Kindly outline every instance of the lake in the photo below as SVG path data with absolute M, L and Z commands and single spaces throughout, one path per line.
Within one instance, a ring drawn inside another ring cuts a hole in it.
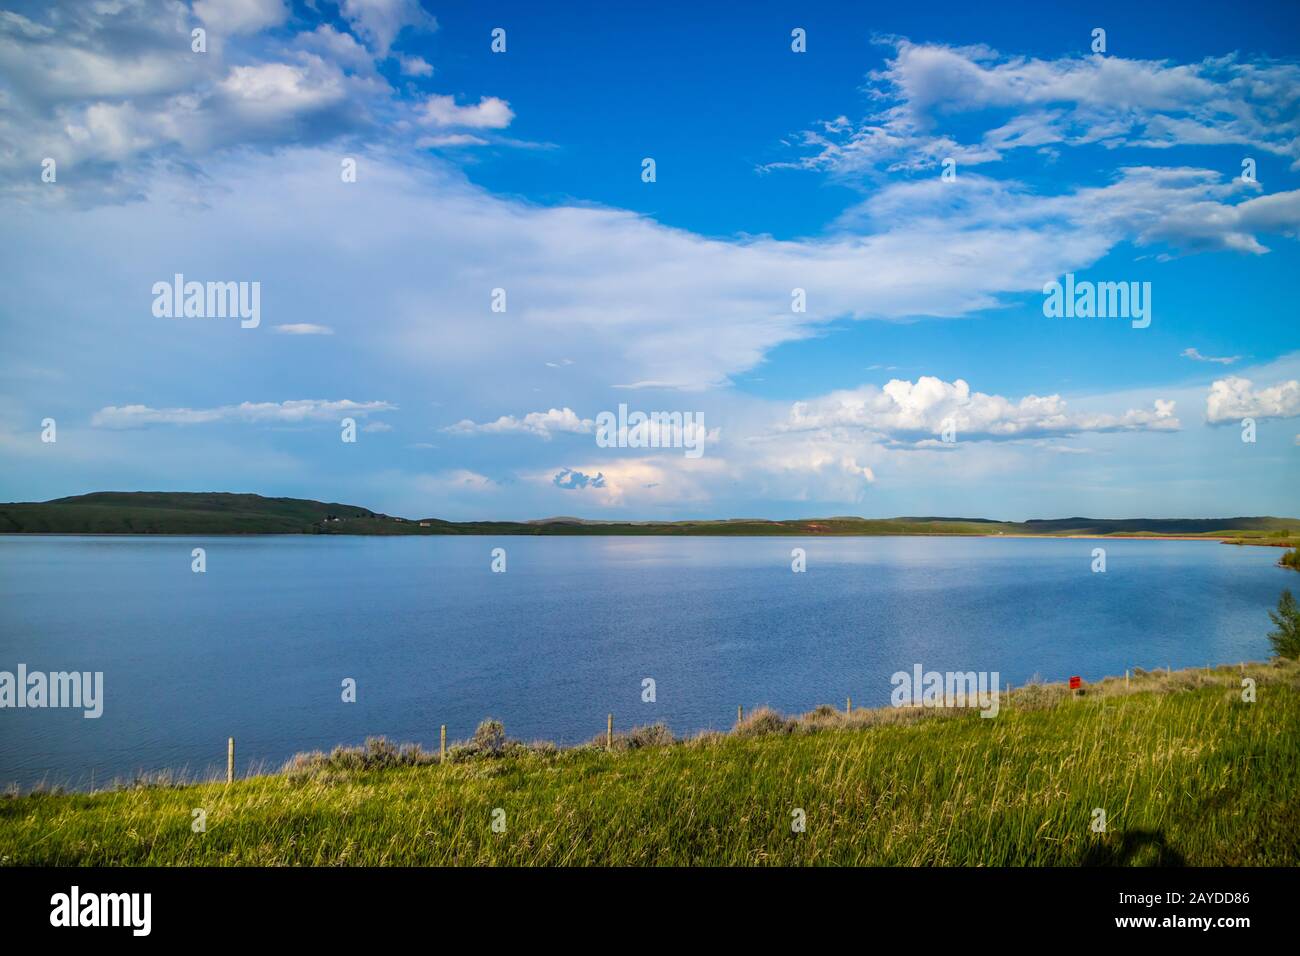
M 103 671 L 103 715 L 87 720 L 78 709 L 0 709 L 0 785 L 90 787 L 160 769 L 224 773 L 227 736 L 237 740 L 239 769 L 276 766 L 296 752 L 359 743 L 372 734 L 436 749 L 440 723 L 452 740 L 466 738 L 486 715 L 502 719 L 510 737 L 573 744 L 603 735 L 608 712 L 619 729 L 663 720 L 679 735 L 732 725 L 738 704 L 801 712 L 823 703 L 887 706 L 893 672 L 913 669 L 998 671 L 1004 684 L 1121 674 L 1129 667 L 1199 666 L 1268 657 L 1268 611 L 1300 577 L 1276 566 L 1281 550 L 1194 541 L 976 538 L 360 537 L 333 536 L 163 537 L 0 536 L 0 671 Z M 791 572 L 791 548 L 807 551 L 807 572 Z M 491 572 L 491 550 L 506 548 L 507 572 Z M 206 573 L 191 572 L 191 550 L 206 548 Z M 1093 548 L 1105 547 L 1107 571 L 1092 573 Z M 343 679 L 356 680 L 356 703 L 342 702 Z M 642 702 L 644 678 L 655 680 L 656 701 Z

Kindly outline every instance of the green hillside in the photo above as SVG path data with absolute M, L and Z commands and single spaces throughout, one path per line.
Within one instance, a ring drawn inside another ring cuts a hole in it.
M 292 498 L 270 498 L 249 494 L 146 492 L 102 492 L 37 503 L 0 504 L 0 532 L 103 534 L 198 534 L 309 533 L 331 515 L 347 520 L 373 520 L 373 513 L 364 508 Z
M 275 774 L 226 783 L 181 784 L 159 780 L 97 794 L 36 794 L 0 800 L 0 860 L 11 865 L 416 865 L 957 865 L 961 866 L 1194 865 L 1296 866 L 1300 859 L 1300 668 L 1293 661 L 1225 668 L 1121 677 L 1085 687 L 1078 697 L 1061 685 L 1028 685 L 1007 696 L 993 720 L 967 709 L 818 710 L 793 720 L 759 709 L 732 730 L 674 743 L 664 727 L 647 728 L 570 750 L 510 742 L 499 724 L 485 722 L 475 739 L 440 755 L 372 740 L 366 747 L 303 755 Z M 1257 681 L 1258 701 L 1242 701 L 1242 676 Z M 192 831 L 193 808 L 206 811 L 206 832 Z M 1105 812 L 1105 832 L 1093 830 L 1098 808 Z
M 451 522 L 435 518 L 411 519 L 377 513 L 363 507 L 293 498 L 268 498 L 253 494 L 168 492 L 99 492 L 42 502 L 0 504 L 0 533 L 125 534 L 370 534 L 691 535 L 732 536 L 763 535 L 1071 535 L 1161 535 L 1194 536 L 1286 544 L 1292 536 L 1300 539 L 1300 519 L 1266 517 L 1239 517 L 1219 519 L 1105 519 L 1075 518 L 1013 522 L 954 517 L 908 517 L 890 518 L 832 517 L 776 521 L 761 519 L 694 520 L 666 522 L 607 522 L 568 517 L 525 522 Z

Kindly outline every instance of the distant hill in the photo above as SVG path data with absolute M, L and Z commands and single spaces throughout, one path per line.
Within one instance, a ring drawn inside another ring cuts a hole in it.
M 291 498 L 269 498 L 254 494 L 169 492 L 99 492 L 42 502 L 0 504 L 0 533 L 125 534 L 337 534 L 704 535 L 727 536 L 766 535 L 1044 535 L 1190 536 L 1281 543 L 1300 538 L 1300 520 L 1291 518 L 1239 517 L 1216 519 L 1094 519 L 1082 517 L 1014 522 L 958 517 L 906 517 L 879 519 L 845 517 L 774 520 L 751 518 L 662 522 L 644 521 L 596 521 L 572 517 L 556 517 L 526 522 L 452 522 L 437 518 L 407 519 L 352 505 Z
M 332 517 L 348 521 L 375 520 L 379 518 L 370 510 L 348 505 L 289 498 L 268 498 L 251 494 L 154 492 L 101 492 L 36 503 L 0 504 L 0 532 L 116 534 L 227 534 L 250 533 L 311 533 L 314 527 Z

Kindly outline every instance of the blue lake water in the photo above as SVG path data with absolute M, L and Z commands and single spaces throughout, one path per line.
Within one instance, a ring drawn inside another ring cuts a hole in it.
M 227 736 L 237 738 L 239 769 L 278 765 L 294 753 L 382 736 L 436 748 L 440 723 L 452 739 L 466 738 L 485 715 L 503 719 L 509 736 L 573 744 L 603 734 L 608 712 L 620 729 L 661 720 L 679 734 L 731 726 L 738 704 L 800 712 L 821 704 L 888 705 L 893 672 L 912 669 L 999 671 L 1003 683 L 1123 674 L 1126 667 L 1196 666 L 1268 657 L 1269 611 L 1283 588 L 1300 586 L 1296 573 L 1275 566 L 1280 550 L 1205 542 L 981 538 L 247 537 L 0 537 L 0 671 L 103 671 L 105 711 L 95 720 L 71 710 L 0 709 L 0 784 L 96 786 L 143 771 L 173 769 L 200 775 L 224 768 Z M 507 549 L 507 573 L 490 572 L 490 551 Z M 807 550 L 807 572 L 791 573 L 791 548 Z M 1107 573 L 1091 572 L 1093 547 L 1107 549 Z M 207 551 L 207 572 L 191 572 L 191 549 Z M 356 679 L 357 702 L 341 701 L 343 678 Z M 657 701 L 642 702 L 642 680 L 655 680 Z

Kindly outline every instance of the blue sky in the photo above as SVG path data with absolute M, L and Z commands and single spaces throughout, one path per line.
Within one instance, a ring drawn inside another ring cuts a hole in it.
M 1293 290 L 1300 252 L 1300 15 L 1293 4 L 1093 4 L 1070 13 L 1026 5 L 751 4 L 744 7 L 416 3 L 412 0 L 9 3 L 0 18 L 0 499 L 31 500 L 105 489 L 235 490 L 346 501 L 400 514 L 457 518 L 761 516 L 943 514 L 1000 517 L 1294 515 L 1300 464 L 1300 369 Z M 152 287 L 180 272 L 190 280 L 259 283 L 261 322 L 154 315 Z M 1043 286 L 1069 273 L 1088 282 L 1150 283 L 1151 319 L 1045 317 Z M 702 441 L 702 453 L 601 443 L 597 419 L 619 408 L 700 416 L 699 435 L 664 429 L 665 445 Z M 340 441 L 342 417 L 357 420 L 357 441 Z M 41 441 L 44 419 L 57 422 L 57 442 Z M 505 29 L 506 52 L 491 51 L 493 29 Z M 806 53 L 791 50 L 793 29 L 806 31 Z M 493 289 L 505 289 L 506 311 L 491 311 Z

